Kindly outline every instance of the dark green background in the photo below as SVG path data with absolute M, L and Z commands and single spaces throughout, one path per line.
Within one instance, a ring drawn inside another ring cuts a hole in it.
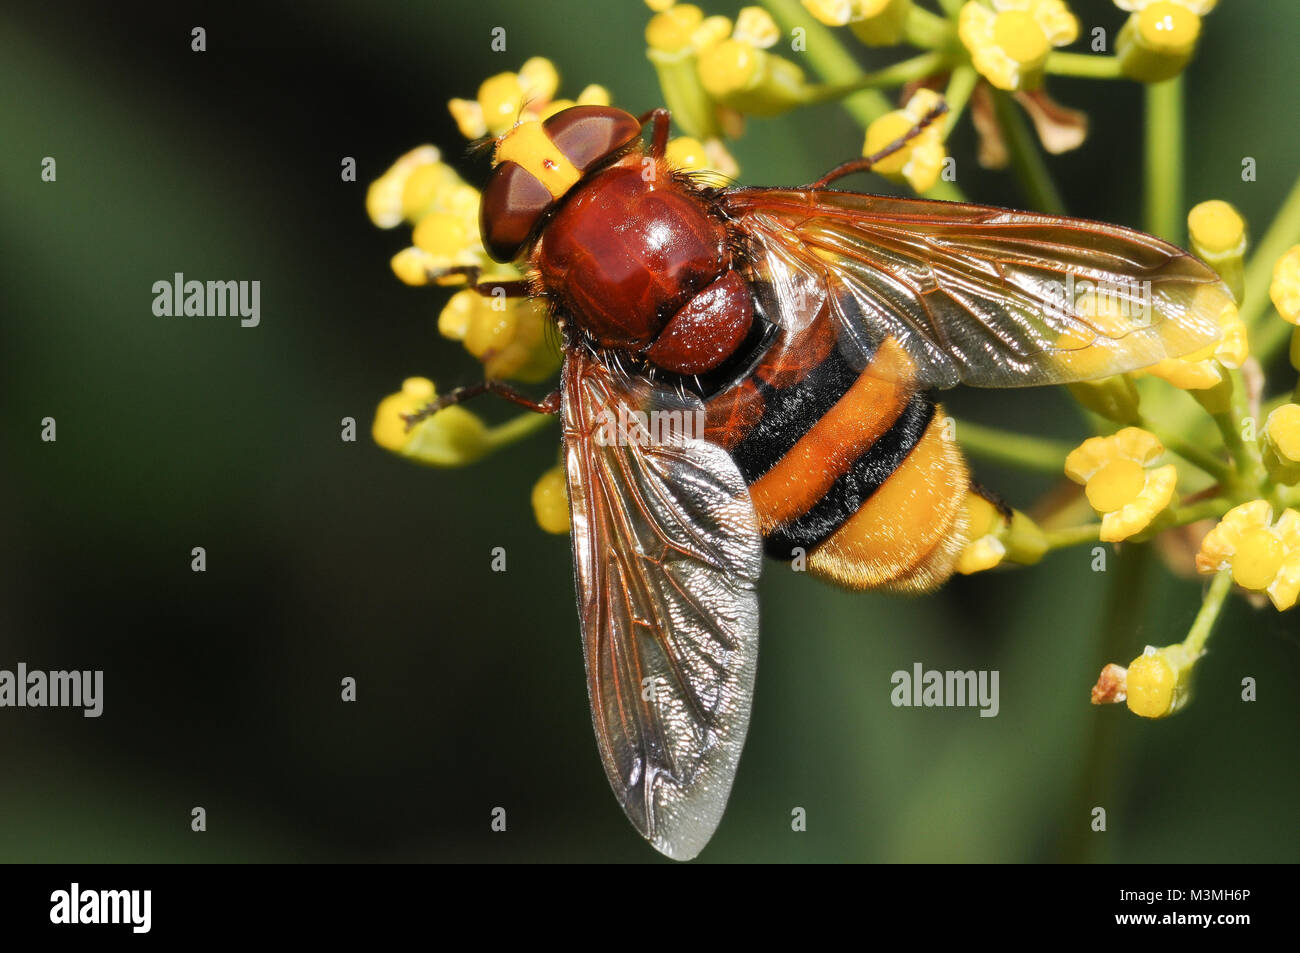
M 450 384 L 472 380 L 476 364 L 433 326 L 446 292 L 402 287 L 387 265 L 407 236 L 375 230 L 363 214 L 364 187 L 405 149 L 428 140 L 456 156 L 462 145 L 444 101 L 538 53 L 558 62 L 567 96 L 596 81 L 634 112 L 660 103 L 643 47 L 642 3 L 316 3 L 186 9 L 184 4 L 28 3 L 0 14 L 0 268 L 3 272 L 0 667 L 105 669 L 105 714 L 95 721 L 68 710 L 0 710 L 0 860 L 654 860 L 611 798 L 592 742 L 566 541 L 535 528 L 527 494 L 557 452 L 554 430 L 466 470 L 427 471 L 386 455 L 367 439 L 374 404 L 412 373 Z M 1122 606 L 1120 626 L 1101 632 L 1105 593 L 1123 566 L 1095 575 L 1082 549 L 1059 553 L 1034 569 L 957 580 L 939 595 L 915 600 L 842 593 L 770 564 L 762 588 L 763 646 L 752 726 L 728 812 L 704 860 L 1294 861 L 1300 853 L 1294 806 L 1300 782 L 1300 652 L 1295 619 L 1233 601 L 1203 665 L 1194 708 L 1162 724 L 1086 703 L 1100 664 L 1183 638 L 1201 588 L 1153 564 L 1145 601 Z M 1294 54 L 1300 35 L 1290 3 L 1238 0 L 1213 13 L 1189 86 L 1188 199 L 1228 198 L 1261 233 L 1297 171 Z M 1140 225 L 1141 92 L 1134 84 L 1058 81 L 1052 91 L 1091 114 L 1095 135 L 1082 150 L 1051 162 L 1074 213 Z M 754 123 L 735 148 L 747 184 L 805 183 L 859 149 L 862 133 L 837 106 Z M 1002 714 L 891 708 L 889 674 L 916 661 L 936 669 L 1000 669 Z M 262 323 L 153 317 L 151 285 L 178 270 L 197 278 L 261 280 Z M 975 419 L 1075 439 L 1084 433 L 1060 393 L 955 394 L 952 404 Z M 961 186 L 977 201 L 1017 204 L 1010 180 L 975 170 L 968 122 L 954 142 Z M 1047 484 L 984 467 L 981 476 L 1025 507 Z M 1084 25 L 1117 30 L 1123 16 L 1108 2 L 1075 2 Z M 361 182 L 340 183 L 341 157 L 357 157 Z M 1109 831 L 1089 833 L 1089 808 L 1107 808 Z M 509 832 L 489 832 L 490 808 L 507 807 Z M 1238 700 L 1243 676 L 1259 679 L 1259 702 Z M 340 678 L 359 680 L 359 702 L 339 701 Z M 493 546 L 507 547 L 509 572 L 488 571 Z M 508 52 L 489 52 L 491 27 L 507 27 Z M 356 417 L 361 439 L 340 442 L 339 420 Z M 58 443 L 39 441 L 42 417 L 57 417 Z M 190 572 L 192 546 L 208 549 L 207 574 Z M 193 25 L 208 29 L 208 52 L 189 51 Z M 1258 182 L 1239 181 L 1243 155 L 1258 159 Z M 58 183 L 40 182 L 40 160 L 57 157 Z M 192 806 L 208 809 L 208 832 L 190 832 Z M 807 808 L 808 832 L 790 832 L 792 807 Z M 482 164 L 457 160 L 470 181 L 482 182 Z

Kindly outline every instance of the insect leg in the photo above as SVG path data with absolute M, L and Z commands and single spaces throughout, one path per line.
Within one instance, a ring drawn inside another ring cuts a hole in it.
M 942 103 L 929 112 L 904 135 L 873 155 L 845 162 L 833 169 L 819 180 L 806 188 L 813 189 L 822 189 L 835 180 L 852 173 L 868 171 L 877 163 L 903 148 L 937 119 L 947 112 L 947 105 Z
M 487 380 L 480 383 L 457 388 L 427 404 L 414 413 L 402 416 L 406 422 L 408 431 L 417 424 L 447 407 L 457 404 L 486 393 L 492 393 L 529 410 L 538 413 L 553 415 L 559 413 L 560 399 L 560 389 L 555 390 L 540 401 L 534 401 L 507 384 L 496 380 Z
M 638 120 L 643 127 L 647 122 L 654 121 L 650 155 L 656 159 L 663 159 L 669 134 L 670 112 L 665 108 L 660 107 L 643 114 Z
M 481 269 L 477 266 L 457 266 L 429 274 L 433 280 L 454 275 L 462 275 L 467 278 L 469 288 L 486 297 L 491 297 L 500 293 L 508 297 L 529 297 L 528 281 L 516 280 L 480 281 Z

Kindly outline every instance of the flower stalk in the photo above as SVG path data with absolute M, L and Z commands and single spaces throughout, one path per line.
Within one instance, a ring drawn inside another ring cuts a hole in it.
M 1180 76 L 1161 83 L 1149 84 L 1146 89 L 1145 160 L 1145 230 L 1180 245 L 1183 226 L 1183 82 Z

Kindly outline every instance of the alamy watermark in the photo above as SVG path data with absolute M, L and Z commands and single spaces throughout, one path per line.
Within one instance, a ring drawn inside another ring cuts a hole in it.
M 241 327 L 256 327 L 260 322 L 260 280 L 211 280 L 207 281 L 185 280 L 183 272 L 176 272 L 171 281 L 157 280 L 152 287 L 154 298 L 152 309 L 155 316 L 175 316 L 214 317 L 239 316 Z
M 83 716 L 89 718 L 100 717 L 103 707 L 103 671 L 53 671 L 29 670 L 25 662 L 19 662 L 15 671 L 0 669 L 0 707 L 83 707 Z
M 130 925 L 133 933 L 150 933 L 151 923 L 152 890 L 98 890 L 82 889 L 79 883 L 73 882 L 68 890 L 57 890 L 51 893 L 50 923 L 58 925 L 91 924 L 95 925 L 112 924 Z
M 1078 278 L 1072 273 L 1068 273 L 1064 282 L 1054 280 L 1043 283 L 1042 299 L 1045 316 L 1059 318 L 1090 318 L 1095 317 L 1128 319 L 1132 330 L 1151 326 L 1155 314 L 1151 282 L 1147 280 L 1096 281 Z
M 703 439 L 707 425 L 707 413 L 703 410 L 654 410 L 646 412 L 630 410 L 620 404 L 616 413 L 603 409 L 598 416 L 594 439 L 597 446 L 660 446 L 677 443 L 684 439 Z
M 922 663 L 915 662 L 911 672 L 904 670 L 895 671 L 891 677 L 891 701 L 894 707 L 979 707 L 981 717 L 996 717 L 1000 709 L 999 686 L 999 671 L 956 671 L 925 670 Z

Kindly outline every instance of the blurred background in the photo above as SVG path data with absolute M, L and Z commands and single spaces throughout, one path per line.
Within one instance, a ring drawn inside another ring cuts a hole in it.
M 656 861 L 611 797 L 592 741 L 567 540 L 538 531 L 528 501 L 535 478 L 556 461 L 556 427 L 465 470 L 424 470 L 384 453 L 368 439 L 374 405 L 414 373 L 448 386 L 475 379 L 478 364 L 434 327 L 448 292 L 400 285 L 387 264 L 410 234 L 376 230 L 364 215 L 365 186 L 411 146 L 432 141 L 454 158 L 464 146 L 444 104 L 538 53 L 556 61 L 567 96 L 596 81 L 633 113 L 661 104 L 641 36 L 649 13 L 641 2 L 314 3 L 113 5 L 69 2 L 10 5 L 0 15 L 0 253 L 4 528 L 0 538 L 0 668 L 104 669 L 104 715 L 45 709 L 0 709 L 0 861 Z M 728 812 L 703 861 L 1295 861 L 1300 855 L 1295 809 L 1300 780 L 1300 619 L 1231 602 L 1200 671 L 1196 704 L 1165 723 L 1087 704 L 1100 665 L 1184 638 L 1202 587 L 1150 561 L 1144 600 L 1106 609 L 1113 573 L 1137 571 L 1122 558 L 1096 574 L 1086 548 L 1057 553 L 1035 568 L 963 579 L 921 600 L 843 593 L 770 564 L 762 586 L 762 653 L 752 725 Z M 1188 201 L 1230 200 L 1260 234 L 1297 172 L 1293 56 L 1300 30 L 1288 4 L 1239 0 L 1213 13 L 1188 82 Z M 1052 93 L 1092 116 L 1092 140 L 1050 164 L 1075 214 L 1140 225 L 1141 89 L 1134 84 L 1059 79 Z M 862 147 L 859 127 L 831 104 L 750 126 L 733 148 L 746 184 L 806 183 Z M 1000 669 L 1001 713 L 891 707 L 889 674 L 919 661 L 934 669 Z M 179 270 L 194 278 L 261 280 L 261 324 L 154 317 L 152 285 Z M 959 416 L 1073 440 L 1083 436 L 1078 416 L 1055 391 L 952 394 Z M 968 121 L 952 142 L 964 191 L 979 202 L 1023 204 L 1009 176 L 976 170 Z M 1024 508 L 1050 483 L 977 463 L 979 477 Z M 1117 30 L 1124 17 L 1109 1 L 1075 0 L 1082 24 Z M 356 157 L 359 182 L 340 182 L 341 157 Z M 508 833 L 489 832 L 490 810 L 507 808 Z M 492 27 L 507 27 L 507 52 L 488 51 Z M 41 157 L 57 158 L 57 183 L 40 182 Z M 488 571 L 494 546 L 507 548 L 508 572 Z M 1107 808 L 1108 832 L 1088 831 L 1095 805 Z M 207 53 L 190 52 L 191 27 L 207 29 Z M 1258 702 L 1239 701 L 1245 676 L 1258 679 Z M 1244 155 L 1258 159 L 1258 181 L 1240 181 Z M 39 440 L 43 417 L 57 418 L 57 443 Z M 357 442 L 339 440 L 342 417 L 358 420 Z M 457 164 L 478 185 L 486 165 L 467 158 Z M 207 832 L 190 832 L 192 807 L 207 809 Z M 206 547 L 207 572 L 190 572 L 193 546 Z M 340 701 L 340 679 L 357 679 L 357 702 Z M 807 809 L 807 833 L 790 832 L 793 807 Z M 706 12 L 734 15 L 740 3 L 706 2 Z

